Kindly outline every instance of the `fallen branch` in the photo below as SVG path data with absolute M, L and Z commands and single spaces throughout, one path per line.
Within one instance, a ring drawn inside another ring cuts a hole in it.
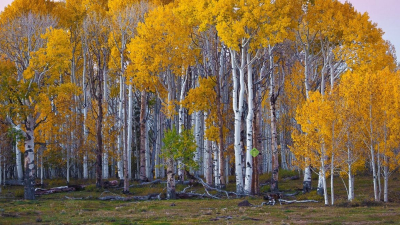
M 314 200 L 289 200 L 280 199 L 278 200 L 282 205 L 282 203 L 286 204 L 299 203 L 309 203 L 311 202 L 318 203 L 318 201 Z M 264 202 L 263 201 L 262 205 L 269 205 L 268 203 Z
M 98 199 L 101 200 L 110 200 L 129 201 L 143 201 L 159 199 L 159 193 L 151 194 L 144 196 L 140 196 L 124 197 L 108 191 L 106 191 L 102 193 Z M 103 196 L 104 193 L 109 193 L 113 195 L 109 195 Z
M 160 179 L 156 179 L 156 180 L 149 182 L 143 182 L 135 185 L 135 184 L 130 185 L 130 187 L 134 187 L 148 185 L 157 184 L 162 183 Z
M 72 197 L 64 196 L 66 199 L 71 200 L 81 200 L 84 198 L 76 198 Z
M 298 195 L 300 192 L 298 191 L 294 192 L 296 193 L 288 194 L 284 193 L 281 195 L 285 196 L 288 196 L 289 197 Z
M 72 187 L 66 186 L 59 186 L 61 187 L 56 187 L 48 189 L 36 188 L 35 191 L 35 195 L 44 195 L 56 193 L 65 192 L 69 192 L 77 190 L 75 189 L 77 188 L 70 186 Z
M 296 180 L 300 179 L 299 176 L 296 175 L 296 176 L 287 177 L 283 178 L 283 181 L 292 180 Z
M 205 186 L 205 190 L 210 197 L 214 198 L 219 199 L 218 197 L 212 195 L 207 191 L 210 190 L 214 190 L 221 193 L 225 193 L 227 197 L 228 198 L 229 198 L 229 194 L 232 194 L 238 196 L 238 194 L 234 192 L 230 192 L 216 188 L 212 187 L 203 181 L 200 177 L 196 176 L 192 176 L 196 179 L 203 185 L 204 188 Z

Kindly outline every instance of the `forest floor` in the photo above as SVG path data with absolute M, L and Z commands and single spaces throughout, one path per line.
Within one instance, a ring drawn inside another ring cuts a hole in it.
M 340 177 L 335 177 L 335 206 L 325 206 L 322 197 L 317 195 L 315 190 L 306 194 L 301 193 L 293 197 L 287 196 L 282 198 L 288 200 L 318 200 L 318 203 L 302 203 L 267 205 L 261 205 L 264 201 L 262 196 L 251 196 L 240 198 L 232 197 L 228 199 L 224 197 L 220 199 L 191 199 L 136 201 L 104 201 L 97 199 L 101 196 L 142 196 L 157 193 L 165 192 L 165 184 L 159 184 L 148 186 L 136 186 L 130 189 L 132 195 L 123 195 L 121 189 L 113 188 L 98 190 L 92 185 L 88 185 L 85 190 L 72 192 L 43 195 L 32 201 L 23 200 L 23 187 L 7 186 L 2 188 L 0 195 L 0 224 L 222 224 L 376 224 L 400 224 L 400 174 L 394 174 L 389 181 L 389 203 L 373 202 L 373 189 L 371 176 L 366 174 L 356 176 L 355 183 L 355 200 L 350 203 L 346 200 L 346 190 Z M 292 172 L 282 171 L 279 189 L 285 193 L 294 193 L 302 187 L 302 179 L 294 180 L 284 178 L 293 176 Z M 199 193 L 205 193 L 204 189 L 200 184 L 193 187 L 186 189 L 186 193 L 194 192 Z M 48 180 L 47 187 L 65 185 L 65 181 Z M 238 203 L 246 200 L 253 206 L 239 207 Z M 260 184 L 268 181 L 269 175 L 260 176 Z M 234 178 L 233 176 L 227 189 L 234 190 Z M 187 185 L 178 185 L 176 191 L 182 191 Z M 269 187 L 266 185 L 261 187 L 261 192 L 266 193 Z M 313 176 L 313 185 L 317 184 L 317 177 Z M 84 181 L 77 180 L 72 182 L 77 184 Z M 328 193 L 332 189 L 328 185 Z M 89 183 L 95 181 L 85 181 Z

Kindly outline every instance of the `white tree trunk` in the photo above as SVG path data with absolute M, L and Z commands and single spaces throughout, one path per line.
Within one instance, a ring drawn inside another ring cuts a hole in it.
M 40 174 L 41 183 L 41 187 L 45 186 L 44 185 L 44 174 L 43 159 L 43 149 L 41 152 L 41 167 L 40 165 L 41 169 Z
M 119 179 L 123 179 L 124 175 L 123 174 L 123 144 L 123 133 L 124 129 L 123 122 L 124 110 L 123 106 L 124 98 L 124 89 L 125 83 L 122 74 L 120 74 L 119 82 L 120 84 L 120 89 L 118 107 L 117 130 L 118 128 L 117 145 L 117 160 L 118 158 L 117 165 L 118 175 Z
M 83 57 L 84 61 L 83 64 L 82 83 L 83 96 L 84 100 L 83 109 L 83 113 L 84 117 L 83 122 L 83 146 L 85 146 L 85 150 L 83 158 L 83 177 L 84 179 L 88 179 L 88 152 L 86 146 L 87 137 L 88 133 L 86 125 L 87 117 L 87 107 L 88 109 L 87 93 L 85 80 L 86 78 L 86 66 L 87 62 L 86 55 L 86 49 L 87 48 L 83 47 Z M 83 46 L 85 46 L 84 43 Z
M 200 165 L 200 160 L 201 148 L 203 140 L 201 138 L 201 125 L 200 116 L 201 112 L 199 111 L 197 111 L 192 114 L 195 118 L 194 117 L 195 123 L 194 121 L 195 136 L 196 144 L 197 144 L 194 160 L 196 162 Z M 195 174 L 198 175 L 198 171 L 195 171 Z
M 219 149 L 216 142 L 214 140 L 212 143 L 213 160 L 214 178 L 214 183 L 215 187 L 218 187 L 220 185 L 219 172 Z
M 103 179 L 108 179 L 109 177 L 108 178 L 109 173 L 109 169 L 108 167 L 109 163 L 108 160 L 109 162 L 108 150 L 106 146 L 104 146 L 105 148 L 104 147 L 103 160 L 103 164 L 102 162 L 103 170 L 102 175 Z
M 155 156 L 155 177 L 156 179 L 161 177 L 161 173 L 159 165 L 161 164 L 160 155 L 161 144 L 162 126 L 162 120 L 160 111 L 158 106 L 157 105 L 158 109 L 156 114 L 157 120 L 157 131 L 156 148 L 154 152 Z M 155 104 L 159 105 L 159 101 L 157 98 L 157 103 Z
M 378 145 L 377 162 L 377 174 L 378 190 L 378 201 L 382 200 L 381 199 L 382 194 L 381 179 L 381 162 L 379 149 L 379 145 Z
M 234 50 L 230 50 L 231 54 L 232 71 L 233 89 L 232 96 L 233 102 L 234 120 L 235 118 L 234 127 L 234 141 L 235 163 L 236 189 L 237 194 L 243 194 L 244 192 L 242 165 L 242 147 L 240 139 L 241 127 L 241 120 L 243 109 L 244 87 L 245 82 L 244 81 L 244 70 L 243 66 L 240 70 L 240 77 L 238 82 L 237 72 L 236 57 L 236 53 Z M 242 50 L 242 64 L 244 64 L 244 53 Z
M 69 184 L 70 180 L 70 170 L 71 164 L 70 166 L 71 150 L 71 146 L 66 146 L 68 147 L 66 148 L 67 154 L 67 163 L 66 174 L 67 184 Z M 71 143 L 69 144 L 71 145 Z M 71 137 L 72 139 L 72 136 Z M 71 141 L 72 143 L 72 140 Z
M 387 165 L 385 165 L 384 168 L 384 202 L 388 202 L 388 187 L 389 173 L 389 169 Z M 387 157 L 385 154 L 384 158 L 385 156 L 385 160 L 387 163 Z
M 203 161 L 204 169 L 204 174 L 206 181 L 207 184 L 211 185 L 213 184 L 212 175 L 212 156 L 211 143 L 209 140 L 205 139 L 204 140 L 204 163 Z M 208 112 L 204 111 L 204 125 L 208 116 Z M 205 130 L 205 125 L 204 128 Z
M 323 191 L 324 193 L 323 184 L 323 176 L 322 169 L 321 167 L 318 174 L 318 178 L 317 193 L 318 195 L 322 196 L 324 195 Z
M 252 65 L 250 57 L 250 53 L 247 53 L 248 74 L 247 78 L 248 98 L 248 113 L 246 119 L 246 129 L 247 133 L 246 138 L 246 163 L 245 168 L 246 166 L 245 183 L 244 191 L 247 195 L 251 193 L 251 189 L 253 169 L 253 158 L 251 155 L 251 151 L 253 148 L 253 122 L 254 116 L 253 95 L 254 91 L 253 86 L 253 82 Z
M 151 161 L 151 155 L 150 150 L 149 139 L 148 135 L 150 127 L 149 120 L 146 120 L 146 125 L 145 123 L 146 128 L 145 143 L 145 157 L 146 173 L 146 177 L 151 181 L 153 178 L 152 174 Z M 147 111 L 146 115 L 148 115 L 148 108 Z
M 326 154 L 325 147 L 325 143 L 322 144 L 321 161 L 321 169 L 322 173 L 320 174 L 322 177 L 322 184 L 324 197 L 325 205 L 329 205 L 329 200 L 327 190 L 326 177 L 325 164 Z
M 128 171 L 128 178 L 131 179 L 132 179 L 132 167 L 131 169 L 132 164 L 131 160 L 132 144 L 132 124 L 133 104 L 133 96 L 132 85 L 129 85 L 128 96 L 128 109 L 127 128 L 127 149 Z
M 351 160 L 351 154 L 349 146 L 347 150 L 348 152 L 348 170 L 348 184 L 349 188 L 348 193 L 348 200 L 351 201 L 354 199 L 354 177 L 352 173 L 352 164 L 350 160 Z
M 178 114 L 179 118 L 178 119 L 178 132 L 180 135 L 183 131 L 184 127 L 184 108 L 182 104 L 183 99 L 184 101 L 185 95 L 185 89 L 187 78 L 187 76 L 181 78 L 180 93 L 180 99 L 179 99 L 181 103 L 180 104 Z M 182 159 L 178 159 L 178 180 L 183 182 L 184 178 L 184 169 L 182 163 Z
M 310 165 L 305 165 L 304 177 L 303 184 L 303 192 L 309 192 L 311 189 L 311 172 Z M 304 73 L 305 77 L 304 82 L 305 83 L 306 99 L 310 98 L 309 97 L 309 94 L 310 88 L 308 70 L 309 70 L 308 51 L 308 49 L 306 49 L 305 54 L 305 69 Z M 307 164 L 308 159 L 306 158 L 305 160 Z
M 29 115 L 26 120 L 25 124 L 26 128 L 25 139 L 24 145 L 25 143 L 25 158 L 24 162 L 25 168 L 25 183 L 24 181 L 25 188 L 24 197 L 28 200 L 34 200 L 35 198 L 34 188 L 35 184 L 35 170 L 34 143 L 34 132 L 35 120 L 33 116 Z
M 18 147 L 18 139 L 16 139 L 15 149 L 16 155 L 16 162 L 17 176 L 18 180 L 23 180 L 23 172 L 21 158 L 22 153 L 21 152 Z
M 351 170 L 348 175 L 348 180 L 349 178 L 348 183 L 349 188 L 348 193 L 348 200 L 351 201 L 354 199 L 354 177 L 351 172 Z
M 334 193 L 334 154 L 332 149 L 331 160 L 331 172 L 330 176 L 331 180 L 331 205 L 334 205 L 335 200 Z

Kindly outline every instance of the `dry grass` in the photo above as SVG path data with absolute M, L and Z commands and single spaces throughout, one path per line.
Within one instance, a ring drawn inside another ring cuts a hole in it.
M 335 184 L 336 206 L 324 206 L 322 202 L 318 203 L 297 203 L 289 205 L 261 206 L 262 198 L 257 196 L 244 198 L 255 206 L 251 207 L 238 207 L 238 203 L 245 199 L 228 199 L 214 200 L 208 199 L 174 200 L 133 202 L 113 201 L 101 201 L 96 199 L 103 194 L 115 194 L 122 195 L 120 190 L 110 189 L 111 193 L 104 193 L 100 191 L 85 191 L 54 194 L 41 197 L 34 201 L 24 201 L 12 194 L 18 192 L 18 188 L 12 187 L 6 187 L 0 195 L 0 224 L 132 224 L 262 224 L 379 224 L 390 223 L 399 224 L 400 218 L 400 177 L 397 173 L 390 180 L 390 203 L 376 203 L 371 201 L 372 193 L 372 182 L 369 176 L 356 177 L 356 199 L 351 203 L 346 201 L 346 192 L 341 181 L 337 179 Z M 165 187 L 161 184 L 149 188 L 139 187 L 130 189 L 136 195 L 142 195 L 161 192 Z M 280 182 L 280 190 L 293 191 L 301 186 L 302 180 Z M 320 197 L 312 193 L 297 196 L 298 199 L 311 199 Z M 199 193 L 203 191 L 202 187 L 194 187 L 190 189 Z M 66 199 L 65 195 L 71 198 L 84 198 L 80 200 Z M 177 189 L 182 189 L 185 187 L 180 185 Z M 234 189 L 232 182 L 229 189 Z

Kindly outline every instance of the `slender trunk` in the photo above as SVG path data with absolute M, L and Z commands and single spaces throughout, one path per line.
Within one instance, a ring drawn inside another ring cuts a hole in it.
M 201 144 L 203 141 L 201 138 L 201 125 L 200 116 L 201 112 L 199 111 L 197 111 L 193 113 L 193 114 L 195 118 L 195 127 L 194 125 L 195 132 L 195 137 L 196 143 L 197 145 L 195 154 L 194 159 L 194 161 L 198 163 L 200 165 L 201 161 L 200 163 Z M 198 175 L 199 171 L 195 171 L 195 174 Z
M 348 200 L 351 201 L 354 199 L 354 194 L 353 196 L 354 191 L 353 180 L 352 168 L 352 164 L 350 160 L 351 160 L 352 154 L 351 156 L 350 148 L 348 147 L 347 151 L 348 159 L 347 157 L 348 163 L 348 184 L 349 188 L 348 193 Z
M 252 157 L 253 163 L 252 183 L 252 188 L 251 193 L 258 195 L 259 193 L 259 154 L 258 156 Z M 260 147 L 259 136 L 260 138 L 259 131 L 260 126 L 259 124 L 260 120 L 259 118 L 260 114 L 260 110 L 258 110 L 253 121 L 254 125 L 253 126 L 253 134 L 254 138 L 253 139 L 253 147 L 260 151 L 261 148 Z M 260 105 L 257 106 L 260 107 Z
M 212 154 L 211 145 L 211 141 L 204 139 L 204 164 L 205 168 L 204 171 L 206 182 L 207 184 L 211 185 L 213 184 L 212 175 Z M 204 125 L 208 116 L 208 112 L 204 111 Z
M 334 195 L 334 154 L 332 150 L 331 159 L 331 172 L 330 176 L 331 180 L 330 179 L 331 183 L 331 205 L 334 205 L 335 198 Z
M 44 174 L 43 159 L 43 148 L 41 151 L 41 168 L 40 175 L 41 183 L 41 187 L 45 186 L 44 185 L 44 181 L 43 183 L 44 178 Z M 1 185 L 1 181 L 0 183 Z
M 388 158 L 385 154 L 384 158 L 385 162 L 384 171 L 384 202 L 388 202 L 388 188 L 389 172 L 389 168 L 387 164 L 388 164 Z
M 128 163 L 128 154 L 129 150 L 128 146 L 131 146 L 128 144 L 128 140 L 130 140 L 129 135 L 130 132 L 126 132 L 128 127 L 128 129 L 129 130 L 131 129 L 128 126 L 128 120 L 127 116 L 124 116 L 124 133 L 123 131 L 124 137 L 124 149 L 123 160 L 124 166 L 123 164 L 124 170 L 124 188 L 123 192 L 125 193 L 129 193 L 129 187 L 128 168 L 129 168 Z M 124 106 L 125 104 L 124 110 L 125 108 L 124 115 L 127 115 L 127 98 L 125 96 Z
M 252 187 L 251 186 L 252 182 L 253 170 L 253 158 L 251 154 L 251 150 L 253 149 L 253 121 L 254 117 L 253 92 L 254 94 L 253 83 L 252 64 L 250 63 L 251 61 L 251 54 L 247 52 L 247 61 L 248 67 L 247 65 L 248 74 L 247 78 L 248 78 L 247 82 L 248 92 L 248 113 L 246 119 L 246 129 L 247 133 L 246 138 L 246 167 L 245 182 L 245 186 L 244 190 L 246 194 L 251 194 Z
M 231 50 L 232 75 L 233 85 L 233 102 L 234 120 L 235 118 L 234 127 L 234 141 L 235 163 L 236 189 L 237 194 L 243 194 L 244 192 L 243 180 L 242 165 L 242 147 L 240 139 L 241 139 L 240 132 L 241 134 L 241 123 L 243 107 L 244 85 L 244 68 L 240 69 L 240 93 L 239 90 L 239 86 L 237 74 L 236 57 L 236 52 L 233 50 Z M 242 56 L 242 63 L 244 60 Z
M 326 154 L 325 147 L 325 143 L 322 144 L 321 164 L 321 168 L 322 174 L 321 172 L 322 180 L 323 191 L 324 197 L 325 205 L 329 205 L 329 200 L 327 190 L 326 177 L 325 164 Z
M 161 140 L 161 130 L 162 132 L 161 123 L 162 122 L 159 106 L 159 100 L 158 97 L 156 102 L 157 108 L 155 116 L 157 118 L 156 122 L 157 120 L 156 126 L 157 124 L 157 128 L 155 132 L 157 132 L 157 135 L 155 149 L 154 153 L 155 155 L 155 177 L 156 179 L 161 177 L 160 166 L 160 158 Z
M 176 198 L 175 185 L 175 164 L 173 159 L 172 158 L 168 158 L 167 161 L 167 198 L 170 199 L 174 199 Z
M 323 180 L 323 178 L 322 169 L 320 168 L 318 175 L 318 181 L 317 190 L 317 194 L 321 196 L 324 196 Z
M 370 123 L 370 146 L 371 164 L 373 175 L 374 194 L 374 200 L 379 202 L 378 193 L 377 174 L 375 162 L 375 153 L 373 144 L 373 140 L 372 133 L 373 135 L 372 117 L 372 106 L 371 104 L 369 109 Z
M 181 78 L 180 93 L 180 99 L 179 99 L 181 103 L 180 103 L 178 112 L 179 116 L 178 121 L 178 131 L 180 135 L 183 131 L 184 127 L 184 118 L 185 118 L 183 105 L 182 104 L 183 99 L 184 101 L 185 95 L 185 88 L 188 74 L 185 74 L 187 75 Z M 178 159 L 178 180 L 182 182 L 184 181 L 184 170 L 182 162 L 182 159 Z
M 100 81 L 98 83 L 99 93 L 97 97 L 97 101 L 98 107 L 97 105 L 98 110 L 98 114 L 96 122 L 96 136 L 97 140 L 96 161 L 96 187 L 101 188 L 103 183 L 102 182 L 102 163 L 103 143 L 102 135 L 103 123 L 103 116 L 104 118 L 103 112 L 103 108 L 102 103 L 103 105 L 102 77 L 101 75 L 97 76 L 100 77 Z
M 86 127 L 87 115 L 88 102 L 87 100 L 86 81 L 85 83 L 86 75 L 86 68 L 87 62 L 86 49 L 87 48 L 83 47 L 83 58 L 84 60 L 83 65 L 82 80 L 83 100 L 84 100 L 83 107 L 83 117 L 84 115 L 83 122 L 83 144 L 85 151 L 84 149 L 83 164 L 83 177 L 85 180 L 88 179 L 88 151 L 86 145 L 87 138 L 88 132 Z
M 311 170 L 310 166 L 312 165 L 308 165 L 309 159 L 307 158 L 305 158 L 306 165 L 304 173 L 303 188 L 303 192 L 305 193 L 310 191 L 311 189 Z M 304 79 L 305 86 L 306 96 L 307 100 L 309 98 L 309 94 L 310 88 L 308 71 L 309 69 L 308 53 L 308 49 L 306 49 L 305 52 L 305 72 L 304 70 L 305 76 L 305 81 Z
M 217 187 L 219 186 L 219 150 L 215 141 L 212 141 L 213 162 L 214 174 L 214 186 Z
M 124 177 L 123 170 L 124 172 L 123 163 L 123 150 L 124 146 L 123 139 L 124 126 L 123 125 L 124 109 L 123 105 L 124 101 L 124 88 L 125 84 L 124 79 L 121 72 L 119 79 L 119 90 L 120 88 L 119 97 L 118 108 L 117 127 L 118 131 L 117 142 L 117 162 L 118 176 L 121 181 Z
M 150 127 L 149 120 L 146 119 L 145 128 L 146 126 L 145 133 L 145 152 L 146 170 L 146 178 L 150 181 L 151 181 L 153 177 L 152 174 L 152 163 L 150 162 L 151 158 L 151 154 L 150 150 L 149 139 L 148 135 Z M 149 113 L 147 108 L 147 110 L 146 114 Z
M 104 147 L 103 158 L 102 166 L 103 164 L 103 170 L 102 175 L 103 179 L 109 179 L 109 167 L 108 169 L 109 162 L 108 149 L 105 145 Z
M 18 180 L 23 180 L 24 176 L 23 175 L 23 171 L 21 157 L 22 154 L 18 147 L 18 139 L 16 139 L 15 147 L 16 157 L 16 162 L 17 176 Z
M 70 161 L 71 155 L 70 157 L 71 151 L 70 147 L 71 149 L 72 136 L 70 136 L 70 146 L 67 146 L 67 150 L 66 148 L 67 154 L 67 161 L 66 176 L 67 184 L 69 184 L 70 180 Z
M 132 86 L 130 83 L 128 93 L 128 108 L 127 127 L 127 161 L 128 159 L 127 165 L 128 179 L 132 179 L 132 164 L 131 160 L 132 144 L 132 126 L 133 106 L 133 93 Z
M 381 162 L 379 148 L 379 144 L 378 146 L 377 163 L 377 173 L 378 189 L 378 201 L 382 200 L 381 199 L 382 194 L 381 179 Z
M 25 145 L 25 158 L 24 165 L 25 169 L 24 194 L 24 198 L 27 200 L 34 200 L 35 198 L 35 193 L 34 189 L 35 185 L 35 169 L 34 144 L 34 132 L 35 120 L 33 116 L 32 115 L 28 115 L 25 122 L 26 130 L 26 134 L 24 143 Z
M 270 103 L 271 128 L 271 139 L 272 161 L 272 172 L 271 187 L 270 185 L 271 192 L 279 192 L 278 185 L 279 162 L 278 153 L 277 139 L 276 116 L 276 107 L 277 95 L 275 92 L 275 80 L 274 76 L 273 65 L 274 61 L 273 60 L 272 49 L 273 48 L 269 47 L 270 63 L 270 85 L 269 89 L 270 89 L 269 95 Z
M 138 178 L 142 181 L 147 181 L 148 179 L 146 176 L 146 126 L 146 121 L 147 95 L 146 91 L 143 90 L 141 93 L 141 99 L 140 120 L 140 178 Z
M 218 78 L 216 78 L 216 90 L 217 98 L 216 100 L 218 121 L 219 137 L 218 135 L 219 153 L 219 188 L 225 188 L 226 186 L 225 175 L 225 160 L 224 153 L 225 149 L 224 140 L 224 136 L 223 132 L 224 122 L 222 115 L 223 115 L 223 109 L 221 101 L 222 97 L 221 92 L 222 87 L 221 86 L 225 70 L 226 62 L 225 56 L 225 52 L 221 50 L 220 59 L 220 64 L 218 74 Z

